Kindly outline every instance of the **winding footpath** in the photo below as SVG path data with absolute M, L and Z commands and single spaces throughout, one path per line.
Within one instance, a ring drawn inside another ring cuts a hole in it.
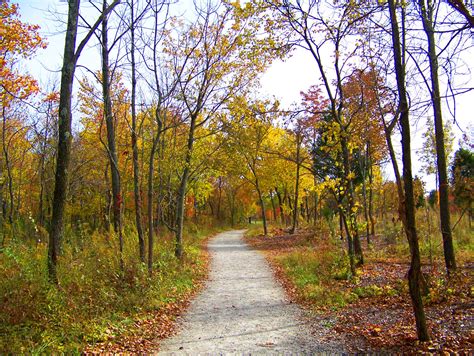
M 310 354 L 324 352 L 341 352 L 340 345 L 328 344 L 321 345 L 318 335 L 314 330 L 314 325 L 310 325 L 304 311 L 294 304 L 289 303 L 281 286 L 276 282 L 271 270 L 264 258 L 259 252 L 250 249 L 242 239 L 244 231 L 231 231 L 220 234 L 210 241 L 211 265 L 210 278 L 201 294 L 195 298 L 180 322 L 178 335 L 163 341 L 159 355 L 183 354 L 193 355 L 198 354 Z

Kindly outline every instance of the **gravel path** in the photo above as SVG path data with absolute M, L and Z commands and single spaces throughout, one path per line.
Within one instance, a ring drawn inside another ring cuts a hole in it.
M 274 353 L 294 354 L 322 352 L 341 352 L 340 345 L 326 343 L 321 346 L 318 331 L 314 327 L 314 317 L 310 326 L 303 310 L 287 301 L 282 287 L 275 281 L 271 270 L 261 254 L 250 249 L 242 239 L 243 231 L 233 231 L 220 234 L 208 243 L 211 254 L 211 265 L 210 278 L 201 294 L 192 302 L 189 309 L 180 322 L 180 332 L 175 336 L 162 342 L 160 354 L 263 354 Z M 327 329 L 320 325 L 319 329 Z

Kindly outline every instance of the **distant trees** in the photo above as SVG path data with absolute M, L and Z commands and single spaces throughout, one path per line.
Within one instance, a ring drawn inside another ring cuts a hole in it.
M 463 148 L 461 147 L 455 152 L 453 162 L 451 166 L 451 181 L 453 185 L 453 192 L 456 205 L 462 209 L 462 215 L 467 211 L 469 218 L 469 225 L 471 226 L 474 213 L 474 152 L 468 148 Z
M 226 126 L 225 130 L 229 138 L 229 147 L 235 156 L 241 157 L 241 167 L 240 172 L 242 178 L 253 186 L 257 194 L 258 202 L 260 207 L 263 224 L 263 231 L 264 235 L 268 235 L 268 227 L 266 213 L 266 206 L 264 198 L 265 192 L 269 190 L 271 186 L 269 167 L 267 164 L 269 158 L 266 152 L 271 141 L 272 119 L 272 112 L 275 112 L 275 107 L 272 108 L 271 104 L 259 101 L 252 103 L 247 102 L 244 97 L 236 97 L 234 101 L 230 104 L 230 119 Z
M 8 222 L 12 223 L 17 207 L 14 189 L 14 183 L 13 162 L 16 156 L 24 156 L 24 152 L 13 153 L 14 146 L 23 150 L 27 147 L 20 148 L 21 144 L 16 140 L 27 133 L 27 128 L 24 124 L 25 118 L 21 113 L 24 109 L 24 101 L 38 93 L 39 89 L 37 81 L 32 77 L 21 70 L 19 66 L 20 59 L 29 59 L 39 50 L 46 47 L 46 43 L 39 34 L 39 26 L 26 24 L 20 20 L 20 14 L 17 5 L 5 1 L 0 4 L 0 16 L 1 20 L 0 29 L 1 36 L 0 47 L 0 74 L 1 82 L 0 86 L 1 134 L 0 177 L 0 234 L 4 235 L 4 219 L 8 215 Z M 8 194 L 8 201 L 3 198 L 6 187 Z

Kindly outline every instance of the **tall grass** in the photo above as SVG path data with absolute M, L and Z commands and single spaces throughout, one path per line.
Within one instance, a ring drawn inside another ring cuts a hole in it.
M 185 241 L 185 257 L 181 264 L 174 256 L 174 240 L 169 234 L 159 234 L 155 248 L 155 274 L 149 276 L 146 266 L 138 261 L 137 237 L 133 228 L 126 228 L 124 232 L 124 256 L 125 268 L 121 272 L 117 240 L 112 234 L 82 231 L 68 231 L 58 270 L 59 286 L 52 285 L 48 282 L 46 264 L 47 247 L 45 243 L 26 237 L 27 229 L 17 229 L 18 237 L 7 240 L 0 254 L 0 352 L 5 353 L 23 353 L 80 352 L 85 344 L 106 340 L 110 336 L 111 328 L 131 323 L 134 315 L 157 309 L 189 292 L 194 286 L 195 280 L 205 274 L 204 258 L 200 246 L 203 238 L 211 232 L 192 225 Z

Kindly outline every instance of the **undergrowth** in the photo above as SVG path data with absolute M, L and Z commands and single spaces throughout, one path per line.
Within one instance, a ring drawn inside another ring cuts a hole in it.
M 86 344 L 107 340 L 112 334 L 126 328 L 133 323 L 133 316 L 155 310 L 181 297 L 194 287 L 196 279 L 204 277 L 206 270 L 201 245 L 202 239 L 213 231 L 192 226 L 185 239 L 185 256 L 181 264 L 174 256 L 174 241 L 172 236 L 160 234 L 157 239 L 154 254 L 154 273 L 150 277 L 145 264 L 139 263 L 135 230 L 129 229 L 124 230 L 124 271 L 120 270 L 117 239 L 111 234 L 103 234 L 96 232 L 81 236 L 68 236 L 74 243 L 65 243 L 58 269 L 59 286 L 50 284 L 47 277 L 46 262 L 47 246 L 43 242 L 33 241 L 26 243 L 24 238 L 10 239 L 0 253 L 0 345 L 1 353 L 80 353 Z
M 321 225 L 317 228 L 311 227 L 309 231 L 314 231 L 312 239 L 302 238 L 296 234 L 293 238 L 283 229 L 279 228 L 271 230 L 268 237 L 257 237 L 260 232 L 256 227 L 250 230 L 246 235 L 250 243 L 256 239 L 262 240 L 256 248 L 267 250 L 267 254 L 282 270 L 293 286 L 296 294 L 301 300 L 319 310 L 331 309 L 336 310 L 362 299 L 403 295 L 408 293 L 408 287 L 403 274 L 398 277 L 393 277 L 391 284 L 387 284 L 387 280 L 381 277 L 378 281 L 371 281 L 370 273 L 377 275 L 377 271 L 358 269 L 358 276 L 351 279 L 347 253 L 345 244 L 330 226 Z M 403 271 L 408 270 L 409 256 L 409 248 L 400 222 L 388 221 L 377 226 L 378 234 L 372 238 L 373 244 L 366 247 L 365 238 L 361 237 L 363 241 L 366 267 L 374 263 L 398 263 Z M 418 233 L 422 262 L 429 271 L 443 269 L 444 262 L 442 241 L 438 226 L 439 222 L 435 212 L 431 213 L 431 225 L 428 225 L 423 212 L 419 210 L 418 223 Z M 454 243 L 458 265 L 462 266 L 465 262 L 472 262 L 474 254 L 474 243 L 472 237 L 472 228 L 465 218 L 457 226 L 453 233 Z M 447 299 L 453 292 L 453 287 L 448 286 L 427 274 L 430 290 L 429 294 L 424 297 L 426 303 Z M 308 236 L 308 230 L 300 229 L 300 233 Z M 285 239 L 284 244 L 280 239 Z

